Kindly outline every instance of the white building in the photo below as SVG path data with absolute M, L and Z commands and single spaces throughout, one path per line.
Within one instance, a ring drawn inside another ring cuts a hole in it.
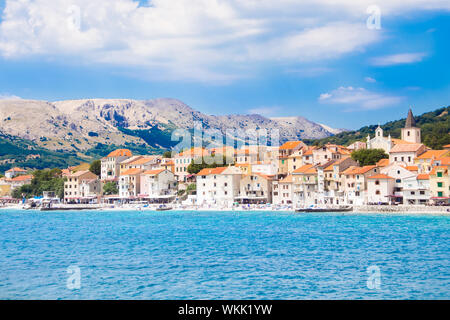
M 240 182 L 242 174 L 241 170 L 233 166 L 228 167 L 222 167 L 210 169 L 204 169 L 197 174 L 197 205 L 210 204 L 214 204 L 229 207 L 233 205 L 236 197 L 238 197 L 240 189 Z
M 154 201 L 163 202 L 167 202 L 172 199 L 176 197 L 178 184 L 175 175 L 171 171 L 164 169 L 158 169 L 145 171 L 141 174 L 141 196 L 149 199 Z
M 119 182 L 119 197 L 124 199 L 133 198 L 137 197 L 140 193 L 140 181 L 142 170 L 134 168 L 135 169 L 129 169 L 124 172 L 120 175 Z
M 276 205 L 292 205 L 293 203 L 293 177 L 292 175 L 288 175 L 287 177 L 282 180 L 278 181 L 273 181 L 272 188 L 272 203 Z
M 391 203 L 391 196 L 394 190 L 394 178 L 389 176 L 385 174 L 378 174 L 368 178 L 367 193 L 367 204 L 380 204 Z
M 414 205 L 427 204 L 430 198 L 430 180 L 428 174 L 419 174 L 419 175 L 412 177 L 404 179 L 403 186 L 404 184 L 403 192 L 404 204 Z
M 132 152 L 127 149 L 119 149 L 112 152 L 107 156 L 101 159 L 101 180 L 117 180 L 120 175 L 120 163 L 125 160 L 132 157 Z
M 396 163 L 392 163 L 385 167 L 380 170 L 382 174 L 385 174 L 393 178 L 394 178 L 394 190 L 391 196 L 393 197 L 393 201 L 400 203 L 403 203 L 404 194 L 403 192 L 405 179 L 412 179 L 417 177 L 417 172 L 413 172 L 408 170 L 403 166 Z

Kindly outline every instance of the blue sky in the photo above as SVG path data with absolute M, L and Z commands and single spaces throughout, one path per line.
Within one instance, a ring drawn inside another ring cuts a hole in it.
M 19 97 L 25 99 L 55 100 L 89 98 L 122 98 L 145 99 L 168 97 L 180 99 L 195 109 L 209 114 L 258 113 L 267 116 L 301 116 L 334 127 L 355 129 L 367 124 L 381 123 L 406 116 L 407 109 L 411 104 L 415 115 L 450 104 L 450 68 L 448 63 L 450 19 L 450 4 L 446 1 L 379 1 L 381 29 L 368 29 L 366 9 L 371 2 L 360 1 L 356 7 L 352 1 L 341 0 L 331 7 L 325 0 L 311 2 L 250 0 L 244 5 L 238 1 L 190 0 L 155 0 L 150 4 L 145 1 L 119 0 L 109 1 L 89 0 L 26 0 L 22 1 L 0 1 L 0 8 L 3 12 L 0 24 L 0 98 Z

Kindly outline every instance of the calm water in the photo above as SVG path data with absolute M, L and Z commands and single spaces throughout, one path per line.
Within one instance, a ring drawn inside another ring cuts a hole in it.
M 159 212 L 48 212 L 0 211 L 0 299 L 245 299 L 450 299 L 450 218 L 441 216 L 364 216 L 332 214 L 253 213 Z M 68 290 L 67 283 L 69 266 L 78 266 L 80 270 L 81 288 L 77 290 Z M 370 265 L 380 268 L 380 290 L 369 289 L 367 285 L 368 276 L 367 269 Z

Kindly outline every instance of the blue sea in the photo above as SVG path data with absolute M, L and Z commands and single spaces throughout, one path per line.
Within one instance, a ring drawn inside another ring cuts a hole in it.
M 331 214 L 301 214 L 277 212 L 171 212 L 119 211 L 65 212 L 13 211 L 0 210 L 0 299 L 296 299 L 450 299 L 450 218 L 443 216 L 410 216 Z

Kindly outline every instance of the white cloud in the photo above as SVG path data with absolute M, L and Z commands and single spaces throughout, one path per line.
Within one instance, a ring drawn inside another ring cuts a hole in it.
M 140 6 L 136 0 L 7 0 L 0 24 L 0 55 L 10 59 L 24 59 L 30 57 L 39 57 L 74 64 L 103 64 L 126 68 L 142 77 L 188 79 L 211 81 L 229 81 L 239 77 L 248 76 L 253 64 L 271 62 L 281 62 L 287 66 L 300 62 L 322 61 L 365 49 L 373 43 L 380 40 L 384 31 L 367 30 L 365 9 L 373 2 L 368 0 L 305 0 L 301 1 L 289 0 L 152 0 L 148 6 Z M 450 2 L 441 0 L 380 0 L 376 3 L 381 7 L 383 15 L 399 15 L 409 10 L 450 9 Z
M 348 87 L 340 87 L 328 93 L 324 93 L 320 95 L 318 100 L 323 103 L 326 103 L 342 105 L 346 105 L 348 107 L 344 111 L 371 110 L 378 109 L 386 107 L 393 106 L 402 102 L 404 98 L 403 97 L 387 95 L 378 93 L 372 92 L 364 88 L 355 88 L 350 86 Z
M 379 57 L 378 57 L 371 59 L 371 63 L 376 66 L 387 66 L 403 64 L 409 64 L 419 62 L 421 62 L 426 55 L 425 53 L 402 53 L 400 54 L 396 54 Z
M 375 79 L 371 77 L 365 77 L 365 79 L 364 80 L 369 83 L 376 83 L 377 82 L 376 79 Z

